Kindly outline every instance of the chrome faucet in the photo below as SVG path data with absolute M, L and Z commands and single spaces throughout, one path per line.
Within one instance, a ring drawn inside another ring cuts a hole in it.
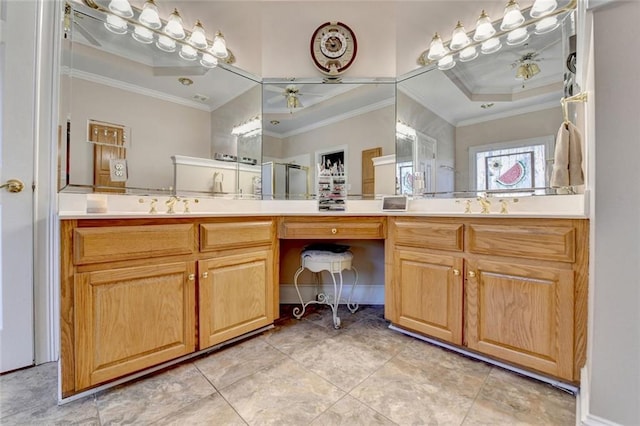
M 174 208 L 176 203 L 176 202 L 180 200 L 178 196 L 171 195 L 167 201 L 165 202 L 167 206 L 167 214 L 174 214 L 175 212 Z

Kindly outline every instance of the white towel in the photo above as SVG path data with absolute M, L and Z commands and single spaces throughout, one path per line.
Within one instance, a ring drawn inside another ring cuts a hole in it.
M 573 123 L 569 122 L 562 124 L 558 132 L 555 145 L 554 163 L 550 182 L 550 186 L 554 188 L 573 186 L 584 184 L 584 179 L 582 165 L 582 135 Z

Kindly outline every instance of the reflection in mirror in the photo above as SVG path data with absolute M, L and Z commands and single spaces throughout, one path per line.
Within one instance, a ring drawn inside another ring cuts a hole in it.
M 511 195 L 557 193 L 548 185 L 553 160 L 555 135 L 563 121 L 560 99 L 566 95 L 571 95 L 573 76 L 567 65 L 571 50 L 570 40 L 573 33 L 573 12 L 565 12 L 558 17 L 561 24 L 556 28 L 541 34 L 534 34 L 535 28 L 529 28 L 530 37 L 515 44 L 503 37 L 501 49 L 491 54 L 481 54 L 474 60 L 463 62 L 458 59 L 455 68 L 440 70 L 433 64 L 399 79 L 397 98 L 397 124 L 396 161 L 397 193 L 444 197 L 467 196 L 494 191 Z
M 257 79 L 223 62 L 213 68 L 205 67 L 197 61 L 186 61 L 176 53 L 163 52 L 152 44 L 143 44 L 133 38 L 131 24 L 125 34 L 116 34 L 106 29 L 106 13 L 74 2 L 68 9 L 68 26 L 63 43 L 63 67 L 61 75 L 60 140 L 60 184 L 66 190 L 86 192 L 166 193 L 248 197 L 260 196 L 261 132 L 247 132 L 248 123 L 261 116 L 261 85 Z
M 374 193 L 372 184 L 364 176 L 373 176 L 373 163 L 367 154 L 371 149 L 380 148 L 379 152 L 385 155 L 394 153 L 395 91 L 394 80 L 376 80 L 324 83 L 320 81 L 309 81 L 267 80 L 263 82 L 263 194 L 265 198 L 299 199 L 314 198 L 317 193 L 319 168 L 345 173 L 348 195 L 372 197 Z

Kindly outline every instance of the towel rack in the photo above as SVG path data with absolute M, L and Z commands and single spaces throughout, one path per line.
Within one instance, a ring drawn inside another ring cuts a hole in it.
M 567 104 L 573 102 L 587 102 L 588 99 L 587 92 L 581 92 L 581 93 L 568 97 L 562 97 L 561 102 L 563 113 L 563 123 L 566 124 L 570 122 L 568 115 L 568 109 Z

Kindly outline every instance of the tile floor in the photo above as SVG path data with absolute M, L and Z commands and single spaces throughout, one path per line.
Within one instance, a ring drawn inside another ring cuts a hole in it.
M 43 425 L 66 424 L 99 425 L 127 424 L 182 425 L 198 424 L 217 425 L 441 425 L 575 425 L 575 399 L 572 395 L 547 385 L 459 355 L 388 329 L 381 306 L 367 306 L 352 314 L 341 306 L 342 329 L 333 330 L 330 310 L 322 307 L 311 311 L 300 321 L 290 318 L 290 308 L 283 306 L 283 316 L 274 329 L 226 348 L 141 379 L 60 406 L 56 404 L 56 363 L 51 363 L 0 376 L 0 425 Z

